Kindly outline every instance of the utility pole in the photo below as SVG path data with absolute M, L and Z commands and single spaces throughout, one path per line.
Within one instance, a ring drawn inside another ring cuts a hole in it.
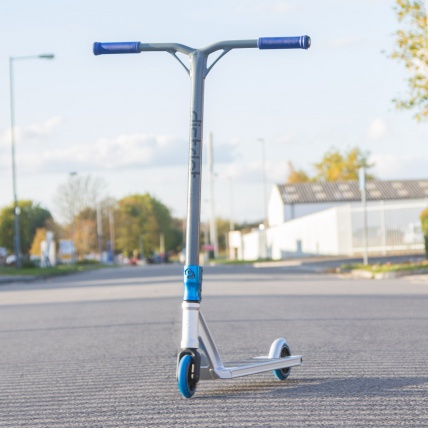
M 259 138 L 258 141 L 261 142 L 262 153 L 262 167 L 263 189 L 263 201 L 262 199 L 263 207 L 263 227 L 259 229 L 261 230 L 262 246 L 261 244 L 262 250 L 262 258 L 268 258 L 267 237 L 267 229 L 268 225 L 267 212 L 267 200 L 266 196 L 267 192 L 266 187 L 266 178 L 265 155 L 265 142 L 263 138 Z
M 214 189 L 214 184 L 213 151 L 213 137 L 211 132 L 208 139 L 208 157 L 209 177 L 210 199 L 210 242 L 214 249 L 214 257 L 217 258 L 218 256 L 217 231 L 215 212 Z
M 267 216 L 267 196 L 266 198 L 267 192 L 266 177 L 265 156 L 265 142 L 263 138 L 259 138 L 258 141 L 261 142 L 262 153 L 262 167 L 263 189 L 263 217 L 264 215 L 263 222 L 263 223 L 266 229 L 268 225 Z
M 97 232 L 98 248 L 100 260 L 101 262 L 102 252 L 102 227 L 101 208 L 99 201 L 96 206 L 97 222 Z
M 109 209 L 109 221 L 110 241 L 110 248 L 112 256 L 112 260 L 114 263 L 114 258 L 115 258 L 114 254 L 115 248 L 115 238 L 114 221 L 113 210 L 111 206 Z
M 72 252 L 71 257 L 72 265 L 76 265 L 76 253 L 74 241 L 75 227 L 75 183 L 74 178 L 77 174 L 77 172 L 73 171 L 69 173 L 69 190 L 72 196 L 71 200 L 70 221 L 70 232 L 71 250 Z
M 16 157 L 16 153 L 15 145 L 16 147 L 15 124 L 15 113 L 14 90 L 14 62 L 18 60 L 37 59 L 54 59 L 54 54 L 42 54 L 38 55 L 13 57 L 9 57 L 9 74 L 10 104 L 11 144 L 12 174 L 13 193 L 14 205 L 14 245 L 15 263 L 17 268 L 22 268 L 21 253 L 20 251 L 21 247 L 20 220 L 19 222 L 20 211 L 17 193 L 17 184 Z
M 232 177 L 228 177 L 229 184 L 230 200 L 230 214 L 229 227 L 230 231 L 233 231 L 235 229 L 234 218 L 234 202 L 233 185 L 233 181 Z
M 359 170 L 359 185 L 361 193 L 362 202 L 362 206 L 363 212 L 362 210 L 363 220 L 363 237 L 364 241 L 363 260 L 363 265 L 368 265 L 368 236 L 367 215 L 366 192 L 366 168 L 362 166 Z

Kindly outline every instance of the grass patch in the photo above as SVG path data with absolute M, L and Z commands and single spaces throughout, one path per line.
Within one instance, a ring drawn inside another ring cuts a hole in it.
M 274 261 L 271 259 L 267 259 L 247 260 L 239 260 L 219 259 L 214 259 L 207 262 L 209 263 L 211 262 L 216 264 L 233 265 L 242 265 L 251 264 L 259 262 L 270 262 Z
M 384 264 L 375 264 L 371 265 L 357 264 L 345 264 L 341 266 L 341 271 L 362 270 L 374 273 L 396 272 L 403 271 L 407 271 L 428 270 L 428 260 L 423 260 L 425 261 L 415 263 L 411 262 L 394 264 L 388 262 Z
M 98 263 L 81 263 L 79 262 L 75 265 L 70 265 L 66 264 L 53 267 L 42 268 L 38 267 L 24 267 L 20 269 L 13 267 L 0 267 L 0 276 L 38 276 L 42 277 L 47 276 L 66 275 L 64 274 L 79 272 L 103 268 L 107 267 L 111 267 L 113 265 L 106 265 Z

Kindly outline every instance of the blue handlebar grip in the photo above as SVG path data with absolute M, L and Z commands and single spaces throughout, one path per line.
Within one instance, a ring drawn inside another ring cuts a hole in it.
M 93 51 L 94 55 L 116 54 L 140 53 L 140 42 L 115 42 L 109 43 L 95 42 L 93 46 Z
M 290 37 L 264 37 L 258 39 L 258 48 L 261 49 L 308 49 L 311 44 L 311 40 L 309 36 L 305 35 L 304 36 Z

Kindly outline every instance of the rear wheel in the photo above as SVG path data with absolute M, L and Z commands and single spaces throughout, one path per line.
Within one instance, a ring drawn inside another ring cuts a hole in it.
M 276 378 L 281 381 L 286 380 L 289 375 L 291 371 L 291 367 L 286 368 L 273 370 L 273 373 Z M 285 342 L 282 346 L 279 358 L 281 358 L 291 356 L 291 352 L 289 347 Z

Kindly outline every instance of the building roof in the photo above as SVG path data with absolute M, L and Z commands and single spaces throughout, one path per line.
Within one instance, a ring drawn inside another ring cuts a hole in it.
M 300 183 L 277 185 L 278 189 L 285 204 L 325 203 L 326 202 L 352 202 L 361 200 L 361 194 L 358 181 L 340 181 L 336 182 L 320 182 Z M 366 181 L 366 199 L 371 201 L 392 200 L 428 199 L 428 179 L 423 180 L 393 180 L 389 181 L 373 180 Z

